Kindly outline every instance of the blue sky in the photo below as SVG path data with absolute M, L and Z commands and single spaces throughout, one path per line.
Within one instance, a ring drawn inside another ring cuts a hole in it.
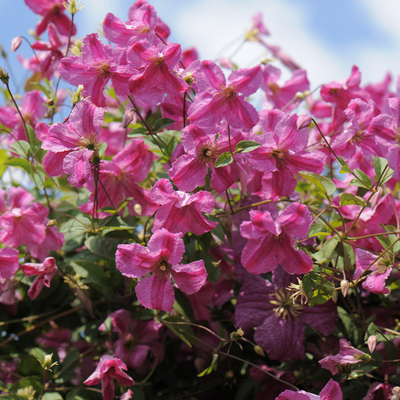
M 386 72 L 391 71 L 394 78 L 400 73 L 400 28 L 398 22 L 400 7 L 398 0 L 283 0 L 193 0 L 189 1 L 177 0 L 149 0 L 150 4 L 154 5 L 160 17 L 171 26 L 172 33 L 171 40 L 182 44 L 182 47 L 197 46 L 202 59 L 213 59 L 221 47 L 246 30 L 250 25 L 251 16 L 260 10 L 263 14 L 265 24 L 271 32 L 269 43 L 279 45 L 307 70 L 310 81 L 314 87 L 322 83 L 347 77 L 353 64 L 358 65 L 363 75 L 363 82 L 377 82 L 382 80 Z M 34 28 L 38 18 L 21 0 L 11 1 L 0 0 L 1 9 L 0 20 L 0 42 L 8 53 L 8 59 L 14 80 L 23 78 L 25 72 L 20 66 L 16 55 L 9 51 L 11 39 L 18 35 L 29 36 L 28 30 Z M 86 0 L 84 9 L 76 15 L 79 37 L 94 32 L 107 12 L 112 12 L 123 20 L 127 18 L 127 11 L 132 2 L 124 0 Z M 234 59 L 241 67 L 247 67 L 250 61 L 254 62 L 263 58 L 263 48 L 250 42 Z M 17 52 L 27 57 L 31 56 L 31 51 L 24 43 Z M 2 59 L 1 66 L 8 68 Z

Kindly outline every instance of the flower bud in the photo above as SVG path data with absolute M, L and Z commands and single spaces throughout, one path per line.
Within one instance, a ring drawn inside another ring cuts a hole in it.
M 307 90 L 303 92 L 304 97 L 307 97 L 311 95 L 310 91 L 308 90 Z
M 224 57 L 223 57 L 218 60 L 218 61 L 222 68 L 223 67 L 231 70 L 236 68 L 234 66 L 233 64 L 228 58 Z
M 343 279 L 340 284 L 342 293 L 344 298 L 347 294 L 350 286 L 350 283 L 345 279 Z
M 140 204 L 135 204 L 134 207 L 134 211 L 139 215 L 143 214 L 142 213 L 142 208 Z
M 134 119 L 135 114 L 134 110 L 130 110 L 125 112 L 123 117 L 122 126 L 125 130 Z
M 265 354 L 262 348 L 258 345 L 257 345 L 255 346 L 254 347 L 254 351 L 259 355 L 263 357 L 265 357 Z
M 48 221 L 47 226 L 47 227 L 51 227 L 57 225 L 57 221 L 54 219 L 52 219 Z
M 238 328 L 237 331 L 230 333 L 231 340 L 236 341 L 240 339 L 244 336 L 244 331 L 240 328 Z
M 3 70 L 0 66 L 0 79 L 4 84 L 8 84 L 9 80 L 9 76 L 7 72 L 8 71 Z
M 297 92 L 295 95 L 295 99 L 298 100 L 303 100 L 304 98 L 304 94 L 301 92 Z
M 368 342 L 368 347 L 371 354 L 373 353 L 376 347 L 377 343 L 377 338 L 375 334 L 372 334 L 368 339 L 367 344 Z
M 49 354 L 44 354 L 44 359 L 43 363 L 41 363 L 42 368 L 45 370 L 50 370 L 51 372 L 51 367 L 55 366 L 53 365 L 58 365 L 58 362 L 52 362 L 53 353 Z
M 312 120 L 311 116 L 307 115 L 299 115 L 296 122 L 297 128 L 297 130 L 311 126 Z
M 14 52 L 19 48 L 22 42 L 22 39 L 19 35 L 11 40 L 11 51 Z
M 52 107 L 54 104 L 54 99 L 50 98 L 52 99 L 48 99 L 46 103 L 47 103 L 48 106 Z

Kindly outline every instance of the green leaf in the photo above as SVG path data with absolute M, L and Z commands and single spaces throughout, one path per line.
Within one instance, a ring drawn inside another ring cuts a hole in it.
M 321 284 L 314 292 L 312 298 L 310 298 L 309 303 L 310 308 L 316 304 L 323 304 L 330 300 L 332 297 L 333 292 L 334 288 L 334 284 L 330 281 L 326 281 Z
M 238 142 L 235 149 L 235 153 L 245 153 L 250 152 L 260 147 L 260 143 L 252 141 L 246 140 L 245 140 Z
M 311 254 L 311 256 L 321 263 L 325 262 L 325 261 L 331 257 L 340 239 L 336 234 L 325 242 L 317 253 Z
M 148 133 L 148 132 L 147 128 L 142 127 L 138 127 L 130 131 L 128 135 L 129 138 L 134 136 L 141 135 Z
M 174 123 L 175 123 L 175 121 L 171 119 L 167 118 L 163 118 L 159 119 L 155 122 L 153 130 L 155 132 L 157 132 L 162 129 Z
M 10 166 L 19 167 L 23 169 L 27 172 L 30 172 L 31 168 L 30 164 L 27 160 L 20 158 L 12 158 L 3 163 L 5 164 L 4 165 Z
M 193 345 L 198 346 L 198 342 L 191 327 L 185 324 L 171 324 L 167 323 L 166 326 L 190 347 Z M 170 322 L 175 322 L 186 323 L 181 317 L 175 316 L 171 316 L 164 319 L 165 321 Z
M 380 182 L 381 185 L 385 183 L 391 179 L 394 173 L 394 170 L 389 167 L 388 166 L 388 161 L 384 158 L 380 157 L 376 157 L 376 159 L 373 155 L 376 176 L 376 180 Z M 381 176 L 384 170 L 385 171 L 384 176 L 381 177 Z
M 87 217 L 81 216 L 77 215 L 79 216 L 74 217 L 77 219 L 70 219 L 60 227 L 59 232 L 62 233 L 68 233 L 72 232 L 78 234 L 85 232 L 87 232 L 90 226 L 91 222 Z M 84 226 L 86 225 L 87 227 Z
M 358 169 L 356 169 L 353 171 L 354 175 L 359 179 L 354 179 L 351 181 L 351 185 L 352 184 L 359 187 L 363 187 L 369 189 L 371 189 L 372 185 L 371 179 L 362 171 Z
M 343 193 L 340 197 L 340 204 L 341 206 L 348 205 L 358 205 L 362 206 L 366 205 L 366 202 L 361 197 L 348 193 Z
M 63 398 L 59 393 L 55 392 L 47 392 L 43 394 L 42 399 L 43 400 L 63 400 Z
M 350 173 L 352 172 L 348 165 L 347 164 L 344 160 L 343 158 L 339 157 L 338 156 L 339 164 L 341 167 L 340 171 L 338 171 L 342 174 L 346 173 Z
M 45 177 L 46 176 L 43 172 L 39 171 L 35 171 L 33 167 L 32 167 L 30 172 L 28 172 L 28 174 L 32 181 L 39 190 L 43 190 L 44 189 Z
M 308 237 L 310 238 L 315 236 L 324 235 L 326 236 L 331 234 L 331 232 L 326 229 L 328 229 L 326 225 L 318 224 L 319 223 L 315 223 L 310 226 L 309 234 L 308 232 Z
M 105 237 L 92 236 L 85 240 L 85 244 L 89 250 L 95 254 L 111 259 L 115 260 L 115 256 L 119 243 L 120 245 L 122 240 Z
M 355 266 L 355 255 L 353 247 L 351 245 L 347 243 L 343 243 L 344 259 L 345 266 L 347 269 L 352 267 Z
M 212 364 L 211 362 L 210 366 L 199 374 L 198 373 L 198 377 L 201 377 L 210 374 L 215 368 L 216 370 L 217 365 L 216 363 L 218 359 L 218 354 L 214 354 L 213 357 Z
M 217 159 L 214 165 L 215 168 L 224 167 L 231 164 L 233 162 L 233 158 L 229 152 L 225 152 L 221 154 L 220 155 Z
M 19 155 L 24 158 L 26 158 L 26 156 L 30 154 L 30 150 L 31 150 L 29 143 L 23 140 L 19 140 L 14 142 L 9 146 L 9 147 L 11 151 Z
M 323 192 L 327 194 L 328 196 L 332 196 L 336 189 L 336 186 L 330 179 L 310 172 L 304 171 L 299 172 L 299 174 L 305 179 L 309 181 L 313 184 L 319 189 Z
M 175 309 L 182 315 L 189 320 L 193 322 L 195 321 L 194 313 L 191 304 L 185 295 L 180 290 L 176 289 L 175 292 L 175 302 L 173 308 Z
M 38 140 L 36 136 L 34 128 L 30 125 L 28 124 L 26 125 L 28 134 L 29 142 L 33 145 L 38 142 Z
M 5 150 L 0 150 L 0 178 L 1 178 L 3 174 L 6 169 L 6 166 L 4 164 L 6 161 L 8 157 L 7 155 L 7 151 Z

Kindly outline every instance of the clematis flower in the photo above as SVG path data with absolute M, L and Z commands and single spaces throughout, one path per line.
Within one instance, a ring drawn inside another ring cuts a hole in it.
M 203 61 L 202 66 L 197 73 L 196 80 L 199 92 L 189 110 L 188 116 L 192 123 L 200 127 L 213 127 L 218 124 L 224 119 L 231 127 L 238 128 L 243 128 L 249 130 L 258 122 L 259 118 L 257 111 L 251 104 L 245 101 L 245 97 L 255 93 L 262 83 L 262 71 L 260 66 L 256 66 L 252 68 L 238 70 L 231 73 L 227 83 L 224 75 L 221 69 L 212 61 Z
M 161 205 L 157 211 L 152 231 L 154 232 L 162 228 L 166 229 L 172 233 L 180 233 L 183 235 L 190 231 L 197 235 L 201 235 L 212 230 L 217 226 L 218 222 L 211 222 L 206 219 L 202 212 L 210 213 L 213 209 L 215 200 L 209 192 L 204 191 L 200 191 L 193 195 L 183 192 L 174 190 L 168 179 L 160 179 L 151 190 L 151 197 L 153 202 Z
M 148 40 L 141 40 L 130 47 L 127 53 L 127 58 L 130 68 L 138 71 L 129 78 L 129 91 L 134 95 L 147 104 L 153 105 L 161 101 L 165 94 L 175 95 L 177 93 L 183 93 L 189 88 L 188 84 L 173 71 L 174 68 L 178 63 L 181 57 L 181 49 L 179 44 L 173 44 L 165 46 L 164 44 L 152 45 Z
M 176 286 L 185 293 L 190 295 L 200 290 L 206 280 L 207 276 L 203 260 L 195 261 L 186 265 L 180 264 L 185 250 L 181 235 L 168 232 L 166 229 L 162 228 L 153 234 L 148 243 L 147 250 L 145 247 L 138 244 L 119 245 L 116 255 L 116 261 L 117 267 L 123 275 L 132 278 L 141 278 L 151 272 L 151 276 L 141 279 L 136 287 L 137 298 L 144 306 L 148 308 L 166 311 L 170 311 L 174 303 L 174 293 L 171 283 L 170 274 L 175 281 Z
M 169 173 L 170 177 L 180 190 L 191 191 L 197 187 L 205 185 L 205 177 L 211 171 L 210 185 L 221 194 L 223 192 L 239 179 L 240 174 L 240 170 L 237 164 L 242 160 L 234 155 L 234 162 L 224 167 L 215 168 L 214 165 L 219 155 L 230 151 L 229 140 L 226 128 L 220 133 L 205 131 L 194 125 L 189 125 L 184 130 L 182 136 L 183 147 L 186 153 L 181 156 L 173 163 Z M 231 129 L 231 147 L 234 149 L 239 141 L 243 140 L 243 134 L 235 129 Z
M 34 12 L 39 15 L 43 16 L 42 20 L 37 24 L 36 29 L 36 35 L 39 36 L 44 33 L 50 23 L 53 23 L 59 31 L 61 35 L 69 37 L 71 30 L 71 25 L 72 21 L 64 14 L 65 8 L 63 4 L 65 0 L 25 0 L 26 5 Z M 73 24 L 72 31 L 72 35 L 76 35 L 76 28 Z
M 331 355 L 320 360 L 319 363 L 322 367 L 328 369 L 334 375 L 341 371 L 343 367 L 352 364 L 356 364 L 363 361 L 369 361 L 371 357 L 367 354 L 351 346 L 351 343 L 344 339 L 340 339 L 340 349 L 339 353 L 335 356 Z
M 76 105 L 70 115 L 68 122 L 67 124 L 57 123 L 51 126 L 43 123 L 39 123 L 36 128 L 37 135 L 43 135 L 42 149 L 50 151 L 44 156 L 43 163 L 46 172 L 51 176 L 56 176 L 65 173 L 70 174 L 68 180 L 74 187 L 80 187 L 90 179 L 91 175 L 91 159 L 98 151 L 101 145 L 99 138 L 101 131 L 101 126 L 104 115 L 104 110 L 97 107 L 87 100 L 83 100 Z
M 296 391 L 286 390 L 277 397 L 276 400 L 342 400 L 343 396 L 339 383 L 334 381 L 331 379 L 325 386 L 321 391 L 319 395 L 316 395 L 302 390 Z
M 326 336 L 334 330 L 337 313 L 335 304 L 331 301 L 324 304 L 309 307 L 298 298 L 292 298 L 293 292 L 287 289 L 291 283 L 295 283 L 295 278 L 284 271 L 279 267 L 273 273 L 272 283 L 258 275 L 246 276 L 237 301 L 235 315 L 236 325 L 249 334 L 256 327 L 254 338 L 257 344 L 261 346 L 271 359 L 283 361 L 301 358 L 305 357 L 304 340 L 305 323 L 311 326 Z
M 124 360 L 129 367 L 137 369 L 143 367 L 149 354 L 155 359 L 162 350 L 160 336 L 160 330 L 163 325 L 153 320 L 133 320 L 128 310 L 121 309 L 111 313 L 108 317 L 112 322 L 112 332 L 117 332 L 119 337 L 113 344 L 114 352 L 114 356 Z M 107 331 L 104 322 L 99 328 L 100 331 Z M 159 362 L 162 362 L 162 357 L 159 357 Z
M 83 45 L 81 49 L 82 55 L 81 57 L 73 55 L 73 56 L 62 58 L 59 70 L 62 78 L 71 84 L 76 86 L 81 85 L 85 86 L 83 92 L 84 96 L 90 96 L 90 100 L 96 105 L 102 107 L 106 106 L 106 100 L 103 91 L 110 78 L 117 95 L 124 95 L 128 94 L 128 80 L 133 72 L 128 65 L 117 65 L 114 59 L 110 45 L 105 45 L 99 40 L 98 35 L 94 33 L 86 36 L 83 40 Z
M 0 280 L 1 280 L 13 277 L 19 268 L 18 256 L 19 254 L 18 250 L 10 248 L 2 248 L 0 251 Z
M 48 257 L 41 263 L 26 263 L 21 266 L 23 273 L 28 276 L 38 276 L 34 281 L 31 286 L 28 292 L 29 297 L 33 300 L 37 297 L 43 288 L 44 285 L 50 288 L 50 283 L 56 274 L 58 269 L 54 257 Z
M 279 263 L 285 271 L 289 273 L 301 274 L 309 272 L 313 267 L 312 258 L 300 250 L 295 250 L 293 238 L 299 239 L 306 238 L 312 221 L 312 215 L 305 205 L 298 203 L 292 203 L 276 217 L 273 217 L 269 211 L 250 211 L 250 216 L 251 220 L 243 222 L 240 227 L 241 234 L 244 238 L 249 239 L 242 253 L 242 264 L 248 271 L 254 274 L 266 273 L 275 270 Z
M 390 260 L 383 257 L 378 260 L 379 261 L 374 262 L 377 257 L 373 254 L 367 251 L 358 248 L 355 249 L 356 263 L 356 268 L 353 279 L 357 279 L 372 263 L 372 265 L 369 269 L 370 273 L 362 285 L 363 288 L 371 292 L 378 294 L 388 294 L 390 293 L 389 289 L 385 286 L 387 280 L 391 273 L 393 268 L 390 264 Z
M 20 111 L 24 118 L 25 122 L 33 127 L 38 123 L 40 119 L 44 117 L 46 112 L 46 108 L 40 91 L 36 90 L 27 93 L 21 101 Z M 14 139 L 19 140 L 27 140 L 22 121 L 19 114 L 14 107 L 4 106 L 0 108 L 0 123 L 2 124 L 7 128 L 11 129 L 11 134 L 8 140 L 13 143 Z
M 115 391 L 114 386 L 114 382 L 113 377 L 117 380 L 120 385 L 127 386 L 131 386 L 135 384 L 132 378 L 123 371 L 127 369 L 126 365 L 118 358 L 114 358 L 108 355 L 103 355 L 100 360 L 95 370 L 89 378 L 85 380 L 84 384 L 91 386 L 95 385 L 101 382 L 103 400 L 113 400 Z

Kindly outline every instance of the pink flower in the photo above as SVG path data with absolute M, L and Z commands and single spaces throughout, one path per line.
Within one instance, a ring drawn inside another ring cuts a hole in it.
M 21 268 L 25 275 L 29 276 L 34 276 L 39 275 L 34 281 L 31 286 L 28 292 L 29 297 L 33 300 L 37 297 L 43 288 L 44 285 L 50 288 L 50 283 L 56 274 L 58 268 L 55 261 L 54 257 L 50 257 L 45 259 L 43 263 L 26 263 L 21 266 Z
M 181 57 L 181 49 L 179 44 L 173 44 L 166 46 L 163 44 L 153 45 L 146 40 L 142 40 L 130 47 L 127 53 L 127 59 L 131 69 L 138 70 L 129 80 L 129 91 L 137 97 L 147 104 L 152 105 L 161 101 L 166 93 L 173 95 L 184 92 L 188 89 L 189 85 L 172 70 L 178 63 Z
M 117 380 L 120 385 L 126 386 L 130 386 L 134 385 L 133 379 L 123 371 L 127 369 L 126 365 L 118 358 L 114 358 L 108 355 L 103 355 L 100 360 L 100 361 L 95 370 L 84 383 L 89 386 L 97 385 L 101 381 L 103 400 L 114 400 L 114 382 L 113 377 Z
M 149 354 L 155 359 L 162 350 L 160 335 L 160 331 L 162 324 L 158 323 L 154 320 L 133 320 L 128 310 L 121 309 L 114 312 L 108 316 L 112 322 L 112 332 L 117 332 L 119 337 L 113 344 L 114 352 L 115 356 L 125 361 L 128 367 L 139 369 L 145 365 Z M 107 331 L 104 322 L 99 328 L 100 331 Z M 161 362 L 162 358 L 160 356 L 158 362 Z M 141 368 L 144 370 L 147 368 Z
M 99 140 L 104 113 L 104 110 L 97 107 L 87 100 L 83 100 L 76 105 L 70 115 L 68 123 L 64 124 L 58 122 L 51 126 L 40 122 L 36 128 L 37 135 L 44 135 L 42 148 L 49 151 L 45 156 L 43 160 L 43 164 L 46 171 L 50 176 L 56 176 L 65 173 L 70 174 L 68 180 L 74 187 L 80 187 L 88 181 L 91 176 L 91 160 L 93 155 L 98 152 L 101 144 Z
M 241 224 L 240 230 L 241 234 L 244 238 L 249 239 L 242 253 L 242 264 L 248 271 L 254 274 L 266 273 L 275 270 L 279 263 L 285 271 L 289 273 L 301 274 L 309 272 L 313 267 L 312 258 L 300 250 L 295 250 L 293 238 L 299 239 L 306 238 L 309 230 L 312 219 L 312 215 L 305 205 L 297 203 L 292 203 L 277 216 L 272 214 L 268 211 L 250 211 L 250 215 L 251 221 L 246 221 Z
M 144 306 L 148 308 L 166 311 L 170 311 L 174 303 L 174 293 L 171 283 L 170 274 L 175 281 L 177 287 L 187 294 L 192 294 L 198 291 L 203 285 L 206 280 L 207 276 L 203 260 L 195 261 L 186 265 L 180 264 L 185 250 L 183 242 L 180 234 L 173 234 L 162 228 L 153 234 L 148 243 L 147 249 L 139 244 L 119 245 L 116 255 L 116 261 L 117 267 L 123 275 L 132 278 L 140 278 L 151 272 L 152 275 L 141 280 L 136 287 L 137 298 Z
M 53 23 L 57 28 L 61 35 L 66 36 L 70 36 L 71 26 L 71 21 L 64 13 L 65 8 L 63 4 L 63 0 L 25 0 L 25 2 L 30 9 L 35 13 L 43 16 L 42 20 L 37 24 L 36 29 L 36 35 L 39 36 L 44 33 L 50 23 Z M 76 28 L 74 24 L 72 31 L 72 35 L 76 35 Z
M 73 56 L 62 58 L 59 70 L 63 79 L 75 86 L 84 85 L 83 96 L 90 96 L 90 100 L 96 105 L 101 107 L 106 106 L 105 97 L 103 93 L 105 87 L 109 80 L 112 80 L 113 86 L 117 95 L 124 95 L 128 94 L 128 80 L 133 72 L 128 65 L 117 65 L 114 59 L 110 45 L 105 45 L 98 39 L 98 34 L 94 33 L 86 36 L 83 40 L 82 56 Z
M 196 82 L 200 92 L 196 96 L 194 101 L 189 110 L 189 118 L 193 124 L 202 127 L 213 127 L 225 119 L 231 127 L 238 128 L 244 128 L 249 130 L 257 123 L 259 118 L 257 112 L 253 106 L 244 99 L 258 90 L 262 82 L 262 73 L 260 65 L 252 68 L 238 70 L 231 73 L 227 83 L 224 75 L 221 69 L 212 61 L 207 61 L 203 61 L 202 66 L 196 77 Z
M 297 391 L 286 390 L 277 397 L 276 400 L 342 400 L 343 396 L 339 383 L 336 382 L 331 379 L 320 392 L 319 396 L 302 390 L 295 392 Z
M 13 277 L 19 268 L 18 256 L 19 254 L 18 250 L 10 248 L 2 248 L 0 251 L 0 279 L 5 279 Z
M 342 367 L 351 364 L 356 364 L 363 361 L 369 361 L 370 357 L 369 355 L 351 346 L 351 343 L 344 339 L 340 339 L 340 352 L 335 356 L 330 356 L 326 357 L 319 361 L 319 364 L 324 368 L 328 369 L 334 375 L 341 371 Z
M 201 235 L 214 229 L 218 223 L 208 221 L 201 212 L 212 213 L 215 200 L 209 192 L 204 191 L 200 191 L 193 195 L 179 191 L 174 191 L 172 186 L 168 179 L 160 179 L 151 190 L 151 197 L 153 202 L 160 205 L 155 218 L 153 229 L 153 233 L 163 227 L 172 233 L 180 233 L 183 235 L 190 231 L 197 235 Z

